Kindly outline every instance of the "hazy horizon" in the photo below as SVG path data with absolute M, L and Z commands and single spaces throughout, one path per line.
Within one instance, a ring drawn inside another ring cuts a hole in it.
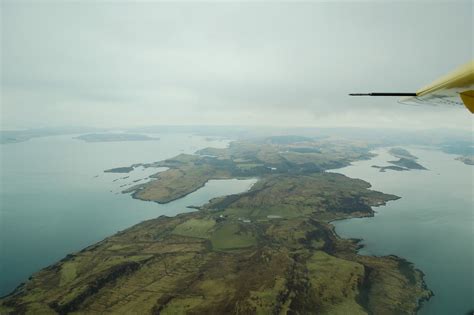
M 426 5 L 425 1 L 403 2 L 379 1 L 375 2 L 253 3 L 130 3 L 54 2 L 30 3 L 19 1 L 1 1 L 1 130 L 67 126 L 87 126 L 105 128 L 117 128 L 157 125 L 203 125 L 309 127 L 346 127 L 416 129 L 449 128 L 469 131 L 473 129 L 473 116 L 464 108 L 400 105 L 395 98 L 350 98 L 347 93 L 379 91 L 412 92 L 449 72 L 473 58 L 473 6 L 471 1 L 437 2 Z

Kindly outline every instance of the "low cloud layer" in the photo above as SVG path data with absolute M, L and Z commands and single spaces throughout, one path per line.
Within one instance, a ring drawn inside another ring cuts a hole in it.
M 471 1 L 448 3 L 394 2 L 237 3 L 101 3 L 84 2 L 31 4 L 3 1 L 2 5 L 1 80 L 2 129 L 73 125 L 105 127 L 118 127 L 163 124 L 208 124 L 314 126 L 345 126 L 403 128 L 425 128 L 442 127 L 472 129 L 474 120 L 465 108 L 414 107 L 398 104 L 396 99 L 350 98 L 348 92 L 389 91 L 413 91 L 473 58 L 473 10 Z

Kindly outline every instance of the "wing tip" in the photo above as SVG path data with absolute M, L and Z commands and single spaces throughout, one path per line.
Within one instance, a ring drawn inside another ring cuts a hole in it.
M 466 108 L 473 114 L 474 114 L 474 90 L 469 90 L 460 93 L 460 96 Z

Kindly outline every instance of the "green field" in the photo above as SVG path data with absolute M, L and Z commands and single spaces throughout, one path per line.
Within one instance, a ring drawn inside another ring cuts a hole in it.
M 214 227 L 215 223 L 214 219 L 190 219 L 179 225 L 173 230 L 173 234 L 184 236 L 200 238 L 209 238 L 210 234 L 210 230 Z
M 212 235 L 211 240 L 213 250 L 229 250 L 250 247 L 256 245 L 256 238 L 250 229 L 246 228 L 243 224 L 235 223 L 227 223 L 218 228 Z

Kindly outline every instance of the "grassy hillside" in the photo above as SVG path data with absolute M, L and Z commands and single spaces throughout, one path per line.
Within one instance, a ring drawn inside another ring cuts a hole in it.
M 370 190 L 370 183 L 338 174 L 319 171 L 321 159 L 314 157 L 315 152 L 299 153 L 308 156 L 293 161 L 282 153 L 291 139 L 272 140 L 271 143 L 232 145 L 229 149 L 213 151 L 214 157 L 199 155 L 183 155 L 156 164 L 170 169 L 156 176 L 156 181 L 135 188 L 135 197 L 163 202 L 182 196 L 211 178 L 241 175 L 238 165 L 252 163 L 270 165 L 284 171 L 255 171 L 252 176 L 258 175 L 260 179 L 248 192 L 214 199 L 195 212 L 171 217 L 163 217 L 143 222 L 63 259 L 33 275 L 28 282 L 0 301 L 0 314 L 68 314 L 100 314 L 105 312 L 125 314 L 415 314 L 421 300 L 429 298 L 431 293 L 424 285 L 422 273 L 405 260 L 394 256 L 381 257 L 361 256 L 357 254 L 358 241 L 341 239 L 336 235 L 330 222 L 335 219 L 373 215 L 372 208 L 399 197 Z M 336 163 L 346 163 L 356 155 L 356 150 L 349 148 L 345 159 L 338 159 Z M 363 159 L 367 154 L 362 150 L 358 156 Z M 309 145 L 307 138 L 303 138 L 305 148 Z M 338 156 L 345 156 L 339 148 Z

